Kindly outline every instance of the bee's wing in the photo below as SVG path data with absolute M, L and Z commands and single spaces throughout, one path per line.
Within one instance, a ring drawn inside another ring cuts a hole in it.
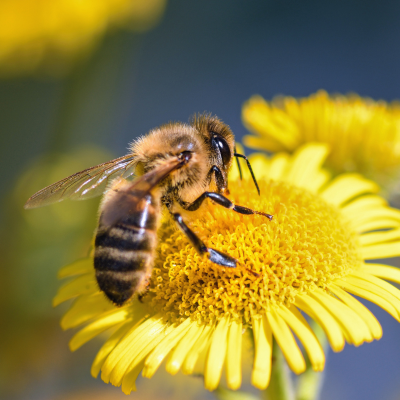
M 132 205 L 131 201 L 127 201 L 127 198 L 133 199 L 134 203 L 142 199 L 147 195 L 165 178 L 176 169 L 183 165 L 183 161 L 176 157 L 168 160 L 164 163 L 136 179 L 132 184 L 123 189 L 118 189 L 117 194 L 113 197 L 112 204 L 104 208 L 103 212 L 100 218 L 103 225 L 108 226 L 113 226 L 130 213 L 132 209 Z
M 136 165 L 135 156 L 131 154 L 95 166 L 74 174 L 42 189 L 29 198 L 24 207 L 27 208 L 34 208 L 61 201 L 67 198 L 78 200 L 86 199 L 100 195 L 104 193 L 110 180 L 116 177 L 121 176 L 126 178 L 134 174 Z

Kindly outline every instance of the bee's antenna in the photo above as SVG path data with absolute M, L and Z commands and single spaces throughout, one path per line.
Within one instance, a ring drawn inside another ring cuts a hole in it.
M 241 181 L 243 177 L 242 176 L 242 172 L 239 159 L 237 158 L 236 158 L 238 168 L 239 172 L 240 178 Z M 237 149 L 236 151 L 236 146 L 235 144 L 234 150 L 234 154 L 236 157 L 237 152 L 236 154 Z
M 259 196 L 260 194 L 260 190 L 256 180 L 255 176 L 251 167 L 250 162 L 249 162 L 247 157 L 241 154 L 239 154 L 235 152 L 234 155 L 237 159 L 238 163 L 239 163 L 238 157 L 245 159 L 246 162 L 250 172 L 255 185 L 257 189 Z

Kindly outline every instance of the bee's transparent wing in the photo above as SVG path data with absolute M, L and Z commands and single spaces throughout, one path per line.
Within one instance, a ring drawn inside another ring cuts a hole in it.
M 39 191 L 29 198 L 24 207 L 27 208 L 34 208 L 61 201 L 67 198 L 78 200 L 86 199 L 100 195 L 104 193 L 109 183 L 113 179 L 119 176 L 126 178 L 132 176 L 135 172 L 136 163 L 134 155 L 130 154 L 90 168 L 74 174 L 55 183 Z
M 102 210 L 101 219 L 101 225 L 110 227 L 115 225 L 132 212 L 133 204 L 143 199 L 164 179 L 172 172 L 184 164 L 184 160 L 177 157 L 173 157 L 135 180 L 124 188 L 118 188 L 117 193 L 112 198 L 106 207 Z

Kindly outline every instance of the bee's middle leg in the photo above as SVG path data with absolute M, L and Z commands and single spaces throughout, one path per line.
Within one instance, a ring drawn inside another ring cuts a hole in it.
M 211 248 L 206 247 L 204 243 L 185 223 L 181 215 L 177 213 L 173 213 L 172 215 L 174 219 L 192 244 L 200 255 L 207 254 L 209 260 L 216 264 L 226 267 L 232 268 L 236 268 L 238 261 L 234 258 L 230 256 Z
M 209 198 L 219 205 L 232 210 L 238 213 L 243 214 L 249 215 L 254 214 L 262 215 L 266 217 L 270 220 L 272 220 L 273 216 L 269 214 L 253 210 L 249 208 L 237 205 L 236 205 L 226 197 L 221 194 L 213 192 L 205 192 L 201 195 L 192 203 L 188 205 L 180 205 L 184 208 L 189 211 L 196 211 L 201 205 L 203 201 L 207 198 Z

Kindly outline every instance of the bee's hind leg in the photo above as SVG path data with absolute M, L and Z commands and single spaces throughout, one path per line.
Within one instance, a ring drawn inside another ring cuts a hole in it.
M 174 219 L 192 244 L 200 255 L 207 254 L 209 260 L 219 265 L 226 267 L 232 268 L 236 268 L 238 261 L 234 258 L 230 256 L 211 248 L 207 248 L 203 241 L 185 224 L 181 215 L 177 213 L 173 213 L 172 215 Z
M 236 268 L 238 263 L 236 259 L 217 250 L 211 248 L 207 248 L 203 241 L 187 226 L 183 220 L 181 215 L 177 213 L 173 213 L 172 215 L 174 219 L 200 255 L 207 254 L 209 260 L 214 263 L 222 266 L 232 268 Z M 244 268 L 249 272 L 258 277 L 260 275 L 248 268 Z

